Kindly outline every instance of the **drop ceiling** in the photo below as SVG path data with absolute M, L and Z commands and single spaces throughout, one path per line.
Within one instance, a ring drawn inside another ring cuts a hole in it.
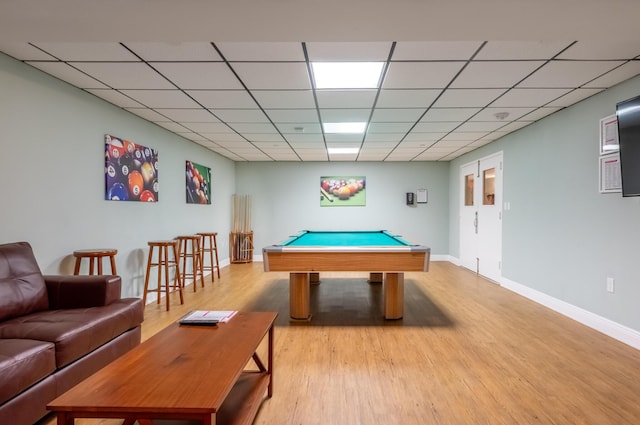
M 157 39 L 133 38 L 112 40 L 113 34 L 101 40 L 88 27 L 80 25 L 76 33 L 34 30 L 32 36 L 13 29 L 13 38 L 0 37 L 0 51 L 234 161 L 448 161 L 528 125 L 640 73 L 640 43 L 636 40 L 558 38 L 550 40 L 512 41 L 501 39 L 454 40 L 424 39 L 417 41 L 367 39 L 304 41 L 304 30 L 299 30 L 300 40 L 279 41 L 266 37 L 233 40 L 232 33 L 198 41 L 170 40 L 158 35 Z M 385 64 L 380 85 L 374 89 L 317 90 L 311 80 L 311 61 L 381 61 Z M 367 121 L 365 134 L 324 134 L 322 122 Z M 328 155 L 327 147 L 359 147 L 358 154 Z M 324 30 L 331 35 L 330 24 Z

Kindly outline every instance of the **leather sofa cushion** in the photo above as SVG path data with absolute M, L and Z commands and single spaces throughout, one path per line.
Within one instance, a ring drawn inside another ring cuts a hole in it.
M 42 311 L 0 323 L 0 338 L 30 339 L 55 343 L 56 368 L 61 368 L 83 356 L 128 330 L 140 325 L 143 320 L 143 311 L 140 298 L 129 298 L 116 301 L 107 306 L 61 310 Z
M 44 280 L 29 243 L 25 241 L 0 245 L 0 321 L 48 309 L 48 296 Z
M 55 352 L 53 343 L 26 339 L 0 339 L 0 383 L 0 405 L 51 374 L 55 371 Z

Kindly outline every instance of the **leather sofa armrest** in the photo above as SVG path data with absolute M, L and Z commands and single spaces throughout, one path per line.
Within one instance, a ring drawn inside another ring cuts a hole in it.
M 121 298 L 121 276 L 111 275 L 88 276 L 84 275 L 45 275 L 44 277 L 48 292 L 49 308 L 52 310 L 78 308 L 84 308 L 108 305 Z

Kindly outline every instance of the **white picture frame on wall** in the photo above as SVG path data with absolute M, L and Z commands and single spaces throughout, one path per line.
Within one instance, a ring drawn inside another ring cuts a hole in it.
M 618 152 L 612 154 L 600 156 L 599 161 L 600 162 L 599 171 L 600 193 L 617 193 L 622 191 L 622 185 L 620 165 L 620 156 Z
M 417 189 L 416 194 L 417 203 L 427 203 L 428 201 L 427 197 L 428 199 L 427 189 Z
M 617 121 L 617 117 L 615 113 L 600 120 L 600 155 L 605 155 L 619 151 L 619 143 Z

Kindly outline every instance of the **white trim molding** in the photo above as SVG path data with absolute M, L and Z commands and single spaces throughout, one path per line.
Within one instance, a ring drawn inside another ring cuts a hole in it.
M 499 283 L 505 288 L 553 310 L 578 322 L 639 350 L 640 350 L 640 332 L 622 325 L 609 319 L 605 318 L 583 309 L 523 285 L 510 280 L 503 277 Z

